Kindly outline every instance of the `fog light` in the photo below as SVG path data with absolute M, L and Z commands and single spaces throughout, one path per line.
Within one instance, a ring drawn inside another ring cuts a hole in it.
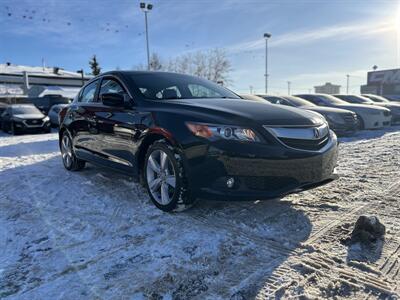
M 235 183 L 235 182 L 234 178 L 230 177 L 232 178 L 228 178 L 226 182 L 227 187 L 229 188 L 233 188 Z

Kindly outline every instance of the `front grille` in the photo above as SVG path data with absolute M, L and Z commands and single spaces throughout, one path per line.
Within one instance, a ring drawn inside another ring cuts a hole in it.
M 355 114 L 347 114 L 343 116 L 346 123 L 346 124 L 350 125 L 357 124 L 358 120 L 357 115 Z
M 40 125 L 42 124 L 42 120 L 40 119 L 27 119 L 29 120 L 25 120 L 25 123 L 28 125 Z
M 270 176 L 262 177 L 250 176 L 248 177 L 244 177 L 243 179 L 244 183 L 248 189 L 257 190 L 278 190 L 283 188 L 287 188 L 289 186 L 296 185 L 297 181 L 293 178 L 287 177 L 282 177 Z
M 312 151 L 317 151 L 324 147 L 328 142 L 329 140 L 329 136 L 324 137 L 320 139 L 310 140 L 301 139 L 283 138 L 279 138 L 280 141 L 286 145 L 293 148 Z

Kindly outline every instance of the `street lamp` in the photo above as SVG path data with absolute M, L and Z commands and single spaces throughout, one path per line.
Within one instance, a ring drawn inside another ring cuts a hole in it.
M 84 70 L 82 69 L 78 70 L 76 72 L 81 74 L 81 79 L 82 85 L 83 87 L 85 83 L 84 78 Z
M 152 4 L 141 2 L 140 5 L 141 10 L 144 12 L 145 16 L 145 27 L 146 37 L 147 55 L 147 69 L 150 70 L 150 61 L 149 46 L 148 27 L 148 21 L 147 16 L 148 12 L 152 10 L 153 6 Z
M 264 37 L 266 42 L 265 63 L 265 94 L 269 93 L 268 92 L 268 75 L 269 77 L 268 70 L 268 39 L 271 38 L 272 35 L 269 33 L 264 33 Z

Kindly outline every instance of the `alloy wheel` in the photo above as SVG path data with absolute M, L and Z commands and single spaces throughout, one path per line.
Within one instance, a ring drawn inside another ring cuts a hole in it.
M 164 151 L 160 150 L 154 150 L 148 157 L 147 165 L 146 170 L 146 177 L 148 186 L 152 196 L 159 204 L 164 205 L 168 205 L 172 200 L 174 196 L 176 183 L 176 176 L 174 168 L 172 163 L 169 157 Z
M 62 139 L 61 149 L 62 157 L 64 163 L 67 168 L 70 168 L 72 164 L 73 160 L 72 153 L 72 144 L 70 138 L 65 134 Z

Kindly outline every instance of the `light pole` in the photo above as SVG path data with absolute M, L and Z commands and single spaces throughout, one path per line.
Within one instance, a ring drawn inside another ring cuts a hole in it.
M 291 95 L 291 81 L 289 81 L 287 82 L 288 88 L 288 95 Z
M 346 94 L 349 94 L 349 85 L 350 75 L 348 74 L 345 76 L 347 77 L 346 88 Z
M 269 33 L 264 33 L 264 37 L 266 42 L 265 63 L 265 94 L 268 94 L 268 75 L 269 77 L 268 70 L 268 40 L 271 36 L 271 34 Z
M 140 5 L 141 10 L 144 12 L 145 16 L 145 26 L 146 40 L 147 58 L 147 69 L 150 70 L 150 57 L 149 46 L 148 27 L 148 20 L 147 16 L 148 12 L 152 10 L 153 6 L 153 5 L 148 3 L 146 4 L 145 2 L 141 2 Z
M 81 79 L 82 85 L 83 87 L 85 83 L 84 78 L 84 70 L 82 69 L 78 70 L 76 72 L 81 74 Z

